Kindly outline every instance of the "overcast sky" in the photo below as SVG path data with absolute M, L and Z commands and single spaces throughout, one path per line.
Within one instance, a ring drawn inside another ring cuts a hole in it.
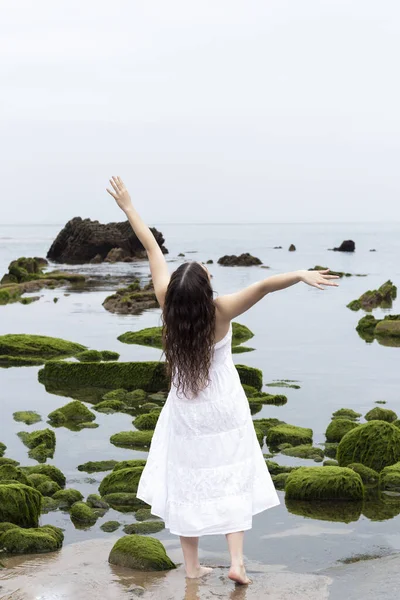
M 172 222 L 400 221 L 400 3 L 396 0 L 70 0 L 2 0 L 0 7 L 0 117 L 1 223 L 63 223 L 76 215 L 104 221 L 121 220 L 122 215 L 104 190 L 112 173 L 124 177 L 139 212 L 149 224 Z

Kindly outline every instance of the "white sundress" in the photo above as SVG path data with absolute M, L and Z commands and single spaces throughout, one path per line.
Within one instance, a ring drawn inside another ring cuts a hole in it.
M 215 345 L 208 386 L 193 399 L 177 398 L 176 387 L 172 385 L 165 404 L 161 412 L 154 432 L 147 462 L 139 483 L 137 497 L 150 505 L 152 514 L 161 517 L 172 534 L 189 537 L 217 534 L 224 534 L 247 530 L 252 527 L 252 516 L 276 505 L 280 502 L 255 433 L 248 401 L 233 362 L 231 350 L 232 324 L 228 333 Z

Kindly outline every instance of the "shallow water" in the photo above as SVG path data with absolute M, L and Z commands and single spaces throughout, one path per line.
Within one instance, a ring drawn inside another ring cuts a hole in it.
M 355 331 L 355 325 L 364 312 L 353 313 L 345 305 L 368 289 L 376 288 L 389 278 L 400 284 L 400 240 L 398 224 L 358 225 L 350 224 L 258 225 L 158 225 L 166 239 L 171 270 L 182 260 L 216 260 L 223 254 L 251 252 L 272 269 L 209 266 L 215 290 L 220 294 L 231 292 L 271 274 L 321 265 L 348 272 L 369 275 L 342 279 L 338 289 L 316 290 L 301 284 L 266 298 L 238 320 L 254 331 L 255 337 L 248 343 L 257 350 L 234 358 L 235 362 L 262 368 L 265 382 L 282 378 L 299 380 L 301 390 L 264 388 L 288 395 L 288 403 L 281 407 L 266 406 L 254 418 L 272 416 L 297 425 L 313 427 L 315 444 L 324 442 L 324 431 L 334 410 L 346 406 L 365 414 L 377 400 L 387 400 L 386 406 L 400 413 L 399 370 L 400 349 L 365 343 Z M 117 288 L 114 275 L 126 279 L 149 276 L 148 263 L 139 261 L 133 264 L 79 266 L 72 269 L 101 276 L 108 274 L 114 277 L 86 291 L 72 292 L 61 289 L 40 291 L 40 301 L 25 306 L 14 304 L 0 307 L 0 333 L 32 333 L 57 336 L 84 344 L 91 348 L 115 350 L 121 353 L 121 360 L 158 360 L 161 351 L 146 347 L 124 345 L 116 339 L 123 332 L 160 324 L 160 310 L 152 310 L 137 316 L 122 316 L 109 313 L 101 306 L 104 298 Z M 353 554 L 384 554 L 400 549 L 400 517 L 384 521 L 372 521 L 363 516 L 349 523 L 311 519 L 288 512 L 280 491 L 281 505 L 254 518 L 254 527 L 245 540 L 248 560 L 269 565 L 285 565 L 290 569 L 306 572 L 326 567 Z M 0 440 L 8 446 L 6 455 L 26 464 L 36 464 L 27 457 L 27 449 L 16 435 L 17 431 L 42 428 L 49 412 L 65 404 L 69 399 L 47 393 L 37 379 L 38 367 L 0 369 L 0 395 L 2 411 Z M 99 428 L 73 432 L 63 428 L 56 429 L 57 447 L 53 462 L 66 474 L 69 487 L 77 488 L 85 495 L 96 492 L 104 473 L 87 474 L 77 471 L 77 465 L 90 460 L 135 458 L 146 454 L 114 447 L 108 442 L 111 434 L 131 428 L 132 418 L 124 414 L 104 415 L 96 412 Z M 0 273 L 5 272 L 9 262 L 19 256 L 44 256 L 60 226 L 0 226 Z M 60 512 L 43 515 L 42 524 L 51 523 L 65 528 L 65 544 L 110 536 L 99 529 L 102 522 L 114 519 L 130 524 L 135 518 L 110 511 L 89 530 L 74 529 L 68 514 Z M 18 410 L 38 410 L 44 422 L 30 427 L 13 420 L 12 413 Z M 203 538 L 201 545 L 204 552 L 219 555 L 227 551 L 223 537 L 211 536 Z M 355 239 L 357 249 L 353 255 L 329 252 L 327 248 L 339 245 L 343 239 Z M 279 455 L 277 461 L 283 464 L 315 464 Z M 166 530 L 155 535 L 167 545 L 175 539 Z M 397 299 L 391 311 L 376 310 L 374 314 L 399 313 L 400 303 Z M 286 248 L 293 242 L 298 251 L 289 253 Z M 186 252 L 186 259 L 177 259 L 178 252 Z M 283 250 L 272 250 L 274 245 L 283 245 Z M 339 519 L 342 507 L 337 505 Z

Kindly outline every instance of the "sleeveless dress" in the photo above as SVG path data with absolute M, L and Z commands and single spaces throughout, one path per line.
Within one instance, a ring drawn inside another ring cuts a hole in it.
M 233 362 L 231 350 L 232 324 L 228 332 L 214 347 L 209 385 L 193 399 L 178 398 L 176 387 L 172 385 L 165 404 L 161 412 L 154 432 L 147 462 L 138 485 L 137 497 L 150 505 L 152 514 L 161 517 L 172 534 L 189 537 L 229 533 L 247 530 L 252 527 L 252 516 L 280 503 L 254 430 L 249 404 Z

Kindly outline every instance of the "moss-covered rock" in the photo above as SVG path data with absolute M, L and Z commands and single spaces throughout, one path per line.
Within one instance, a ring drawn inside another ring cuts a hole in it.
M 245 384 L 257 389 L 259 391 L 261 390 L 263 381 L 262 373 L 263 372 L 259 369 L 240 364 L 236 366 L 242 385 Z
M 0 482 L 5 481 L 14 481 L 28 486 L 32 485 L 25 473 L 17 467 L 10 464 L 5 464 L 0 467 Z
M 347 467 L 353 470 L 360 475 L 362 480 L 365 485 L 374 485 L 378 483 L 379 479 L 379 474 L 375 471 L 364 465 L 360 463 L 351 463 Z
M 353 429 L 359 425 L 355 422 L 353 420 L 340 417 L 333 419 L 329 424 L 326 430 L 326 440 L 329 442 L 339 442 L 347 432 Z
M 93 525 L 98 519 L 98 515 L 95 510 L 83 502 L 75 502 L 71 507 L 70 511 L 71 521 L 89 525 Z
M 249 398 L 258 396 L 259 392 L 259 390 L 254 387 L 250 385 L 244 384 L 242 384 L 243 389 L 247 397 Z
M 113 532 L 117 530 L 121 525 L 119 522 L 115 521 L 107 521 L 100 526 L 100 529 L 105 532 Z
M 154 402 L 146 402 L 142 405 L 141 406 L 141 411 L 143 411 L 143 415 L 145 413 L 149 413 L 155 411 L 159 413 L 160 412 L 162 407 L 161 407 L 157 404 Z
M 117 400 L 105 400 L 95 405 L 94 409 L 98 412 L 107 414 L 111 414 L 117 412 L 122 412 L 127 411 L 128 407 L 123 401 Z
M 379 476 L 379 484 L 381 489 L 387 491 L 395 492 L 400 493 L 400 462 L 399 462 L 384 468 L 381 472 Z
M 87 423 L 95 420 L 96 417 L 81 401 L 75 400 L 50 413 L 48 416 L 50 423 L 54 425 L 63 425 L 67 423 Z
M 159 518 L 151 513 L 151 509 L 149 508 L 141 508 L 136 511 L 135 514 L 136 521 L 158 520 Z
M 400 460 L 400 430 L 391 424 L 384 421 L 369 421 L 348 432 L 342 439 L 339 444 L 337 454 L 338 463 L 342 466 L 346 466 L 352 463 L 360 463 L 373 469 L 379 473 L 385 467 L 394 464 Z
M 0 442 L 0 457 L 4 457 L 3 456 L 7 447 L 5 444 Z
M 96 350 L 85 350 L 81 352 L 80 352 L 75 355 L 78 361 L 83 362 L 101 362 L 102 360 L 102 353 Z
M 327 441 L 324 445 L 324 452 L 326 456 L 332 459 L 336 459 L 337 451 L 338 447 L 338 443 L 328 442 Z
M 263 393 L 262 396 L 255 396 L 250 399 L 253 403 L 257 401 L 265 405 L 269 405 L 282 406 L 287 403 L 287 396 L 280 394 L 269 394 Z
M 384 317 L 384 319 L 379 321 L 376 326 L 374 333 L 376 337 L 380 340 L 380 338 L 400 338 L 400 315 L 388 315 Z
M 314 447 L 310 445 L 301 445 L 293 447 L 287 448 L 281 450 L 282 454 L 289 456 L 301 458 L 306 459 L 319 459 L 324 457 L 324 453 L 322 449 L 317 447 Z
M 123 288 L 118 289 L 115 294 L 109 296 L 104 300 L 103 305 L 105 309 L 113 313 L 124 314 L 140 314 L 146 309 L 159 307 L 152 282 L 141 288 L 138 279 L 136 281 Z
M 276 475 L 272 475 L 272 478 L 275 488 L 279 490 L 284 490 L 289 473 L 281 473 Z
M 41 513 L 42 514 L 46 514 L 50 512 L 58 510 L 59 506 L 58 507 L 58 502 L 52 498 L 47 496 L 42 498 Z
M 159 361 L 128 362 L 84 363 L 61 362 L 48 362 L 39 372 L 39 381 L 52 391 L 62 388 L 67 388 L 73 392 L 82 388 L 92 387 L 104 389 L 104 395 L 107 389 L 111 391 L 117 389 L 135 390 L 139 388 L 151 392 L 167 389 L 168 385 L 164 363 Z
M 257 438 L 261 448 L 263 446 L 265 435 L 262 429 L 260 429 L 255 423 L 254 428 L 255 431 Z
M 136 522 L 132 524 L 124 526 L 123 531 L 128 534 L 137 534 L 146 535 L 159 532 L 165 528 L 165 523 L 160 520 L 149 520 L 151 521 Z
M 256 414 L 262 410 L 263 404 L 258 400 L 254 401 L 254 399 L 250 398 L 248 398 L 249 405 L 250 409 L 252 415 Z
M 29 456 L 39 462 L 45 462 L 48 458 L 52 458 L 54 454 L 56 443 L 56 439 L 54 431 L 49 429 L 42 430 L 38 430 L 30 433 L 28 432 L 19 432 L 18 435 L 25 445 L 30 449 Z
M 119 492 L 108 494 L 101 499 L 106 502 L 113 508 L 120 511 L 122 507 L 122 512 L 126 512 L 124 509 L 129 507 L 130 511 L 136 510 L 142 508 L 146 508 L 149 506 L 147 504 L 138 498 L 137 498 L 135 493 L 124 493 Z
M 51 479 L 57 483 L 61 488 L 65 488 L 66 480 L 65 475 L 58 468 L 53 465 L 34 465 L 36 466 L 22 467 L 23 471 L 28 474 L 37 473 L 47 475 Z
M 127 431 L 115 434 L 110 438 L 110 442 L 115 445 L 120 447 L 135 448 L 149 448 L 150 446 L 154 431 Z
M 269 446 L 276 447 L 282 443 L 289 443 L 294 446 L 312 444 L 312 439 L 313 433 L 311 429 L 299 427 L 288 424 L 281 424 L 283 425 L 278 425 L 269 429 L 267 433 L 267 442 Z
M 99 487 L 99 491 L 102 497 L 109 494 L 121 492 L 124 493 L 128 492 L 129 493 L 136 492 L 142 472 L 143 472 L 144 467 L 137 467 L 126 468 L 113 471 L 104 478 Z
M 0 457 L 0 466 L 2 466 L 6 464 L 9 464 L 13 466 L 18 466 L 20 463 L 17 461 L 13 459 L 4 457 Z M 4 447 L 5 449 L 5 446 Z
M 42 496 L 35 488 L 18 483 L 13 484 L 0 485 L 0 522 L 8 522 L 16 524 L 22 527 L 37 527 L 41 508 L 41 502 Z
M 359 413 L 350 408 L 341 408 L 336 411 L 332 414 L 332 418 L 343 418 L 353 420 L 357 420 L 362 416 L 361 413 Z
M 265 462 L 271 475 L 277 475 L 283 473 L 289 473 L 299 468 L 300 467 L 281 465 L 271 460 L 267 459 Z
M 363 309 L 366 311 L 370 311 L 377 307 L 381 306 L 384 308 L 391 308 L 392 302 L 397 296 L 397 287 L 389 280 L 376 290 L 370 290 L 361 295 L 360 298 L 351 302 L 347 306 L 352 310 L 358 310 Z
M 33 411 L 19 411 L 13 413 L 13 417 L 15 421 L 24 423 L 27 425 L 31 425 L 41 421 L 41 417 L 37 412 Z
M 264 435 L 267 435 L 268 431 L 273 427 L 275 427 L 279 425 L 285 424 L 284 422 L 279 420 L 280 419 L 272 418 L 263 418 L 261 419 L 254 419 L 253 422 L 254 426 L 258 429 L 262 431 Z
M 154 430 L 160 415 L 154 412 L 150 413 L 146 413 L 140 415 L 132 422 L 136 429 L 143 431 Z
M 119 360 L 120 355 L 118 352 L 106 350 L 102 350 L 104 351 L 101 351 L 101 356 L 103 361 L 115 361 Z
M 176 568 L 175 564 L 170 560 L 166 553 L 165 549 L 159 540 L 149 537 L 144 537 L 137 535 L 127 535 L 118 540 L 111 551 L 109 558 L 111 564 L 142 571 L 162 571 Z
M 363 339 L 368 342 L 372 342 L 376 337 L 381 344 L 397 346 L 399 344 L 400 330 L 400 315 L 387 315 L 381 320 L 377 319 L 372 315 L 367 315 L 359 320 L 356 330 Z
M 144 459 L 129 459 L 131 460 L 126 460 L 118 462 L 114 467 L 114 471 L 116 471 L 122 469 L 138 467 L 144 467 L 147 461 Z
M 385 421 L 390 423 L 396 421 L 398 415 L 392 410 L 380 407 L 373 407 L 365 416 L 366 421 L 376 420 L 380 420 Z
M 41 358 L 46 359 L 60 357 L 68 357 L 73 356 L 86 349 L 84 346 L 58 338 L 37 335 L 23 334 L 7 334 L 0 336 L 0 355 L 6 355 L 16 357 L 22 357 Z
M 86 502 L 91 508 L 100 509 L 106 511 L 110 508 L 108 503 L 103 500 L 99 495 L 95 494 L 90 494 L 87 498 Z
M 291 472 L 287 480 L 285 489 L 287 498 L 297 500 L 336 500 L 359 501 L 363 499 L 364 491 L 362 480 L 359 474 L 349 468 L 333 467 L 301 467 Z
M 62 545 L 64 537 L 62 530 L 51 525 L 42 526 L 44 527 L 24 529 L 20 527 L 13 527 L 0 534 L 0 545 L 9 554 L 32 554 L 52 552 L 58 550 Z
M 286 494 L 285 499 L 286 507 L 289 513 L 302 516 L 302 517 L 333 522 L 339 522 L 346 523 L 355 522 L 359 520 L 363 506 L 362 501 L 339 501 L 341 502 L 325 500 L 320 501 L 316 500 L 311 501 L 307 500 L 298 500 L 290 499 Z
M 86 463 L 80 465 L 76 468 L 80 471 L 91 473 L 98 472 L 107 471 L 111 471 L 119 463 L 115 460 L 107 460 L 103 461 L 90 461 Z
M 53 500 L 57 501 L 59 507 L 63 509 L 68 509 L 74 504 L 79 502 L 83 500 L 83 496 L 81 492 L 75 489 L 71 488 L 61 490 L 57 491 L 53 496 Z
M 50 479 L 47 479 L 49 480 L 43 482 L 38 485 L 36 489 L 44 496 L 52 497 L 56 493 L 61 490 L 60 486 L 55 482 Z
M 337 460 L 333 459 L 325 459 L 323 462 L 323 466 L 339 466 L 339 464 Z

